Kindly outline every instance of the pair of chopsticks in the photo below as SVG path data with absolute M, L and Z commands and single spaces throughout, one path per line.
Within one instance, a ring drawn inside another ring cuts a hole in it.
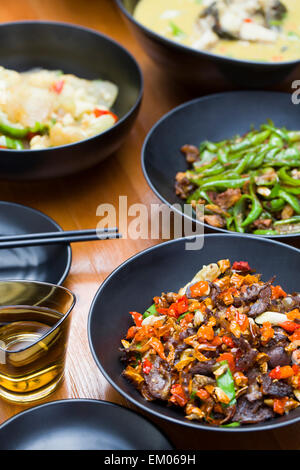
M 104 229 L 92 229 L 69 231 L 48 232 L 42 233 L 25 234 L 4 236 L 0 236 L 0 249 L 4 249 L 35 246 L 40 245 L 65 244 L 76 242 L 81 242 L 114 239 L 122 238 L 122 235 L 119 233 L 118 228 L 106 228 Z

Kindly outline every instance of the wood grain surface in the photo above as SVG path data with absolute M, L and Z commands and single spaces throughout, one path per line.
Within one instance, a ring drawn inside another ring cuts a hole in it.
M 155 122 L 170 109 L 198 95 L 175 83 L 147 57 L 138 44 L 116 6 L 112 0 L 15 0 L 8 2 L 1 0 L 0 5 L 0 22 L 20 20 L 56 20 L 78 24 L 93 28 L 106 34 L 120 42 L 135 56 L 142 68 L 145 79 L 145 93 L 139 117 L 133 129 L 121 149 L 97 167 L 75 176 L 45 182 L 13 183 L 0 182 L 0 200 L 4 200 L 24 204 L 42 211 L 54 219 L 66 230 L 94 228 L 100 219 L 96 215 L 96 207 L 102 203 L 110 203 L 118 207 L 118 195 L 128 195 L 128 204 L 139 203 L 150 204 L 159 202 L 147 185 L 142 173 L 140 162 L 141 147 L 147 133 Z M 142 240 L 117 240 L 109 241 L 74 244 L 72 267 L 65 285 L 76 293 L 78 302 L 74 310 L 69 343 L 65 381 L 55 393 L 49 397 L 49 401 L 66 398 L 90 398 L 106 400 L 131 407 L 106 381 L 94 362 L 89 349 L 87 334 L 87 318 L 90 305 L 95 294 L 102 281 L 121 263 L 136 253 L 160 241 Z M 177 449 L 300 449 L 300 424 L 269 432 L 240 434 L 231 435 L 190 430 L 147 416 L 163 430 Z M 1 423 L 25 408 L 0 401 L 0 419 Z M 297 78 L 297 73 L 280 86 L 281 90 L 291 91 L 291 80 Z M 204 94 L 206 90 L 200 89 L 197 94 Z M 215 85 L 210 83 L 208 88 L 212 89 Z M 219 89 L 222 84 L 218 83 L 215 89 Z

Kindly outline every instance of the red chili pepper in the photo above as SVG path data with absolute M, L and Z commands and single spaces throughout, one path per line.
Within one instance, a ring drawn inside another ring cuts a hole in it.
M 251 23 L 254 21 L 250 18 L 245 18 L 244 21 L 246 23 Z
M 190 289 L 192 297 L 201 297 L 205 295 L 207 295 L 207 293 L 209 290 L 209 285 L 207 281 L 199 281 L 190 287 Z
M 187 313 L 180 321 L 180 327 L 183 328 L 187 328 L 189 323 L 193 320 L 194 316 L 192 313 Z
M 292 334 L 294 335 L 289 336 L 290 341 L 293 342 L 300 341 L 300 329 L 298 329 Z
M 279 326 L 284 329 L 288 332 L 292 333 L 299 329 L 300 328 L 300 324 L 297 323 L 292 321 L 286 321 L 281 323 L 280 322 Z
M 111 115 L 117 122 L 118 118 L 115 114 L 108 110 L 101 110 L 97 108 L 93 110 L 93 112 L 96 118 L 97 118 L 104 115 Z
M 238 261 L 240 262 L 235 261 L 232 266 L 232 270 L 241 271 L 251 271 L 251 269 L 248 263 L 249 262 L 242 261 Z
M 182 314 L 188 311 L 188 300 L 186 296 L 182 296 L 174 303 L 172 303 L 168 310 L 168 314 L 169 316 L 177 318 Z
M 198 390 L 196 394 L 200 399 L 204 401 L 208 399 L 210 396 L 210 394 L 204 389 L 202 388 Z
M 286 297 L 287 295 L 285 291 L 280 287 L 282 286 L 272 286 L 271 284 L 270 288 L 271 286 L 272 295 L 272 299 L 277 299 L 281 297 Z
M 126 338 L 128 339 L 132 339 L 134 337 L 137 330 L 136 326 L 133 326 L 129 328 L 127 334 Z
M 161 341 L 154 337 L 152 337 L 149 342 L 150 346 L 154 349 L 163 360 L 166 360 L 166 356 L 165 356 L 163 344 L 162 345 Z
M 284 366 L 282 367 L 278 366 L 269 372 L 269 374 L 270 378 L 279 380 L 281 379 L 285 379 L 293 376 L 294 374 L 294 372 L 291 366 Z
M 137 327 L 140 327 L 142 325 L 143 317 L 140 313 L 136 312 L 130 312 L 131 315 Z
M 239 312 L 237 312 L 235 318 L 240 327 L 242 331 L 245 331 L 247 328 L 249 324 L 249 321 L 247 315 L 243 314 Z
M 61 93 L 64 86 L 65 82 L 64 80 L 59 80 L 52 84 L 52 90 L 58 94 L 60 94 Z
M 232 348 L 234 347 L 234 343 L 232 339 L 228 336 L 224 335 L 222 338 L 222 342 L 229 347 Z
M 274 399 L 273 405 L 273 409 L 276 413 L 281 415 L 284 414 L 285 410 L 285 405 L 288 400 L 288 397 L 283 397 L 285 398 L 278 399 Z
M 234 373 L 236 369 L 235 365 L 235 361 L 234 357 L 232 353 L 223 353 L 217 358 L 217 362 L 227 361 L 231 372 Z
M 188 400 L 185 395 L 183 388 L 180 384 L 173 384 L 171 388 L 171 396 L 172 394 L 171 400 L 173 403 L 177 403 L 178 405 L 184 407 Z
M 144 374 L 149 374 L 153 366 L 153 365 L 146 357 L 143 361 L 143 366 L 142 366 Z
M 0 145 L 0 148 L 7 149 L 7 147 L 5 146 Z

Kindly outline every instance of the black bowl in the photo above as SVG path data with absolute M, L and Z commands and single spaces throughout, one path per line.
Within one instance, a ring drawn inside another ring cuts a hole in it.
M 139 0 L 115 0 L 117 4 L 129 22 L 140 43 L 150 57 L 158 64 L 163 67 L 166 72 L 170 72 L 175 78 L 195 86 L 200 84 L 209 82 L 221 73 L 228 81 L 237 84 L 243 88 L 258 87 L 267 87 L 282 81 L 300 62 L 300 56 L 299 60 L 273 63 L 235 59 L 203 51 L 197 51 L 168 39 L 163 37 L 136 21 L 133 15 L 134 10 Z
M 129 311 L 144 311 L 152 302 L 153 297 L 163 292 L 175 291 L 192 279 L 196 272 L 204 265 L 228 257 L 232 262 L 236 260 L 248 260 L 251 266 L 263 275 L 262 279 L 266 281 L 276 274 L 276 280 L 287 292 L 299 291 L 299 275 L 300 251 L 294 248 L 275 241 L 237 235 L 228 235 L 212 234 L 205 237 L 203 250 L 186 250 L 186 238 L 166 242 L 139 253 L 121 265 L 107 278 L 98 291 L 91 307 L 88 324 L 89 342 L 95 361 L 105 377 L 116 390 L 137 406 L 147 412 L 174 423 L 197 429 L 227 432 L 237 432 L 267 430 L 291 424 L 300 420 L 300 407 L 289 414 L 261 424 L 246 425 L 236 428 L 222 428 L 201 423 L 188 421 L 181 412 L 158 402 L 147 402 L 134 387 L 121 375 L 123 368 L 120 359 L 120 341 L 132 324 Z
M 121 118 L 113 127 L 98 135 L 77 143 L 41 150 L 27 150 L 21 151 L 0 149 L 0 178 L 5 179 L 25 180 L 51 178 L 74 173 L 92 166 L 103 160 L 109 155 L 117 150 L 130 130 L 137 116 L 143 92 L 143 80 L 140 68 L 131 54 L 119 44 L 110 38 L 95 31 L 74 25 L 52 22 L 22 22 L 0 24 L 0 42 L 6 46 L 1 48 L 0 55 L 0 65 L 19 71 L 24 71 L 39 67 L 47 69 L 57 69 L 88 79 L 102 78 L 114 82 L 119 88 L 119 94 L 113 110 Z
M 300 125 L 299 107 L 292 103 L 291 95 L 286 93 L 257 91 L 237 91 L 211 95 L 188 102 L 174 109 L 159 120 L 147 135 L 142 151 L 142 165 L 145 177 L 152 190 L 163 202 L 171 207 L 175 204 L 180 204 L 184 215 L 189 218 L 183 211 L 185 201 L 176 196 L 174 187 L 176 172 L 185 171 L 189 167 L 180 149 L 184 144 L 198 145 L 205 140 L 216 141 L 232 137 L 238 134 L 243 135 L 253 125 L 257 128 L 269 118 L 278 126 L 294 130 L 299 129 Z M 205 226 L 208 231 L 214 231 L 226 233 L 232 233 L 227 230 L 209 225 L 193 218 L 198 223 Z M 298 236 L 293 234 L 271 236 L 271 238 L 286 239 L 291 243 L 297 240 Z M 175 211 L 180 212 L 174 207 Z

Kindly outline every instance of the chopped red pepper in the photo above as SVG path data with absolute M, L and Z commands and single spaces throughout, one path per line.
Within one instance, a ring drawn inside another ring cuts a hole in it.
M 153 365 L 146 357 L 143 361 L 143 370 L 144 374 L 149 374 L 153 366 Z
M 298 329 L 292 334 L 294 335 L 289 336 L 290 341 L 293 342 L 300 342 L 300 329 Z M 299 345 L 300 347 L 300 344 Z
M 235 364 L 235 360 L 233 354 L 228 352 L 222 354 L 217 358 L 217 362 L 227 361 L 231 372 L 234 373 L 236 369 Z
M 104 115 L 111 115 L 117 122 L 118 118 L 115 114 L 108 110 L 101 110 L 97 108 L 93 110 L 93 112 L 96 118 L 97 118 Z
M 197 333 L 197 337 L 198 336 L 200 340 L 203 339 L 208 341 L 212 341 L 214 338 L 214 331 L 212 327 L 213 326 L 202 325 L 199 329 Z
M 166 360 L 166 356 L 165 356 L 163 344 L 162 345 L 161 341 L 154 337 L 152 337 L 149 342 L 150 346 L 154 349 L 163 360 Z
M 286 297 L 287 295 L 285 291 L 280 287 L 282 286 L 272 286 L 271 284 L 272 295 L 272 299 L 277 299 L 281 297 Z
M 273 406 L 273 408 L 274 412 L 281 415 L 284 414 L 285 410 L 285 405 L 288 400 L 288 397 L 283 397 L 285 398 L 278 399 L 274 399 Z
M 269 372 L 269 374 L 270 378 L 279 380 L 281 379 L 285 379 L 293 376 L 294 374 L 293 368 L 290 366 L 281 366 L 283 367 L 278 366 Z
M 55 93 L 60 94 L 62 92 L 65 82 L 64 80 L 61 80 L 54 82 L 51 87 L 52 91 L 57 92 Z
M 188 327 L 189 323 L 193 321 L 194 315 L 191 313 L 187 313 L 180 321 L 180 327 L 184 329 Z
M 188 310 L 188 300 L 186 296 L 182 296 L 174 303 L 172 303 L 168 310 L 168 314 L 169 316 L 177 318 L 184 313 L 186 313 Z
M 190 287 L 190 289 L 192 297 L 201 297 L 208 294 L 209 290 L 209 285 L 207 281 L 199 281 Z
M 251 23 L 254 21 L 250 18 L 245 18 L 244 21 L 246 23 Z
M 136 312 L 130 312 L 131 315 L 137 327 L 140 327 L 142 325 L 143 317 L 140 313 Z
M 171 388 L 171 393 L 172 397 L 171 397 L 170 401 L 183 407 L 187 402 L 188 400 L 185 395 L 183 388 L 180 384 L 173 384 Z
M 251 269 L 248 263 L 249 262 L 242 261 L 238 261 L 240 262 L 235 261 L 232 266 L 232 270 L 241 271 L 251 271 Z
M 284 329 L 288 332 L 292 333 L 299 329 L 300 328 L 300 324 L 297 323 L 292 321 L 286 321 L 281 323 L 280 322 L 279 326 Z
M 247 315 L 243 314 L 238 311 L 236 314 L 235 318 L 240 327 L 242 331 L 245 331 L 247 328 L 249 324 L 249 321 Z
M 202 388 L 198 390 L 196 394 L 200 399 L 204 401 L 208 399 L 210 396 L 210 394 L 203 388 Z
M 128 339 L 132 339 L 134 337 L 137 330 L 136 326 L 133 326 L 129 328 L 127 334 L 126 338 Z
M 260 330 L 261 334 L 261 340 L 263 343 L 267 343 L 271 338 L 273 338 L 275 333 L 270 322 L 264 322 Z
M 235 347 L 234 346 L 234 343 L 232 339 L 228 336 L 224 335 L 222 338 L 222 342 L 227 346 L 231 348 Z

